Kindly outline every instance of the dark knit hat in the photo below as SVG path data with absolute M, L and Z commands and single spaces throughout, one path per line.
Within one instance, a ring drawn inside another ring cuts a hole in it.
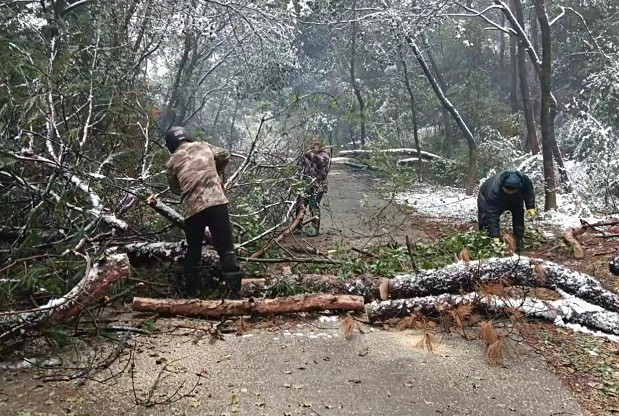
M 501 186 L 507 189 L 512 190 L 521 190 L 523 186 L 523 182 L 521 176 L 517 172 L 513 171 L 505 171 L 501 178 Z

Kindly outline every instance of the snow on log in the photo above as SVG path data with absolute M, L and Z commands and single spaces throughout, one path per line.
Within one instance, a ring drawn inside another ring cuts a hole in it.
M 98 261 L 88 268 L 82 280 L 70 291 L 66 295 L 50 301 L 45 305 L 27 311 L 12 313 L 3 313 L 0 317 L 0 326 L 11 326 L 12 328 L 0 336 L 0 340 L 16 329 L 20 330 L 24 328 L 34 326 L 48 320 L 54 323 L 62 322 L 78 316 L 87 308 L 97 302 L 102 295 L 103 291 L 116 282 L 128 276 L 129 272 L 129 260 L 125 254 L 113 254 Z
M 135 297 L 133 301 L 133 310 L 141 312 L 150 312 L 165 315 L 178 315 L 211 318 L 217 318 L 225 316 L 260 315 L 268 315 L 307 312 L 328 311 L 347 311 L 364 312 L 364 300 L 362 296 L 318 294 L 290 297 L 286 297 L 271 299 L 258 299 L 215 301 L 195 300 L 157 299 Z
M 150 243 L 146 242 L 132 243 L 108 249 L 109 253 L 123 252 L 128 255 L 131 265 L 136 267 L 141 265 L 153 263 L 153 260 L 168 262 L 180 263 L 184 259 L 187 249 L 187 244 L 185 240 L 175 242 L 164 242 Z M 219 263 L 219 257 L 216 251 L 204 248 L 202 249 L 202 259 L 203 265 L 217 266 Z
M 366 305 L 366 312 L 370 322 L 378 322 L 396 318 L 404 318 L 414 312 L 437 316 L 442 313 L 452 311 L 460 305 L 470 305 L 481 309 L 485 312 L 500 313 L 506 313 L 510 310 L 516 310 L 522 312 L 528 319 L 539 319 L 553 322 L 558 325 L 578 330 L 570 325 L 576 325 L 597 330 L 606 335 L 619 336 L 619 313 L 608 311 L 600 307 L 589 303 L 562 291 L 558 291 L 564 299 L 552 301 L 544 301 L 533 297 L 519 298 L 510 298 L 472 293 L 462 295 L 446 294 L 407 299 L 390 300 L 381 302 L 376 301 Z M 610 338 L 615 340 L 619 338 Z
M 389 290 L 392 299 L 399 299 L 442 294 L 474 291 L 479 284 L 507 282 L 512 285 L 518 285 L 530 287 L 544 287 L 553 289 L 557 288 L 593 304 L 598 305 L 610 311 L 619 312 L 619 295 L 605 289 L 597 280 L 590 276 L 582 273 L 576 272 L 552 262 L 524 257 L 513 256 L 506 258 L 494 258 L 466 263 L 461 262 L 436 270 L 423 270 L 418 274 L 398 276 L 390 281 Z
M 619 251 L 617 251 L 617 252 L 614 256 L 609 263 L 609 268 L 611 273 L 615 275 L 619 275 Z
M 397 149 L 391 149 L 369 150 L 344 150 L 339 152 L 339 156 L 367 157 L 373 154 L 379 153 L 388 154 L 396 156 L 418 156 L 418 153 L 416 149 L 408 148 L 399 148 Z M 431 160 L 442 159 L 442 157 L 438 155 L 425 151 L 421 151 L 421 158 L 427 160 Z
M 278 283 L 283 282 L 305 288 L 306 292 L 315 293 L 346 294 L 348 295 L 362 296 L 367 303 L 379 297 L 379 286 L 382 279 L 373 277 L 363 277 L 347 280 L 343 280 L 334 275 L 308 274 L 306 275 L 292 275 L 266 281 L 257 281 L 250 285 L 242 287 L 242 294 L 244 298 L 255 297 L 261 297 L 270 292 Z M 249 279 L 244 279 L 243 284 Z

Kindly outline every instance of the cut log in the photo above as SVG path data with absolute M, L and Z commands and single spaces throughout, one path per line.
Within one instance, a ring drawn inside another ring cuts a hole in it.
M 479 284 L 507 282 L 512 285 L 518 285 L 530 287 L 543 287 L 553 289 L 557 288 L 593 304 L 598 305 L 610 311 L 619 312 L 619 295 L 605 289 L 597 280 L 590 276 L 582 273 L 576 272 L 552 262 L 524 257 L 513 256 L 506 258 L 496 258 L 466 263 L 457 263 L 438 270 L 422 270 L 418 274 L 398 276 L 390 281 L 389 293 L 392 299 L 401 299 L 448 293 L 456 294 L 462 291 L 469 292 L 474 291 Z
M 614 256 L 609 263 L 609 266 L 610 272 L 614 274 L 619 276 L 619 251 L 617 251 L 617 252 Z
M 268 315 L 307 312 L 327 311 L 345 311 L 364 312 L 364 298 L 359 296 L 318 294 L 301 296 L 270 299 L 253 299 L 233 301 L 178 300 L 172 299 L 156 299 L 136 297 L 133 301 L 133 307 L 134 311 L 158 313 L 162 315 L 178 315 L 211 318 L 217 318 L 225 316 L 260 315 Z
M 600 331 L 604 334 L 619 336 L 619 313 L 608 311 L 598 306 L 590 304 L 559 290 L 564 299 L 552 301 L 545 301 L 531 297 L 517 299 L 495 296 L 481 295 L 477 293 L 471 293 L 464 295 L 445 294 L 437 296 L 429 296 L 417 298 L 392 300 L 380 302 L 376 301 L 366 305 L 366 312 L 370 322 L 382 322 L 397 318 L 402 318 L 416 312 L 431 316 L 435 316 L 452 311 L 460 305 L 470 305 L 477 308 L 486 313 L 506 313 L 510 310 L 516 310 L 522 312 L 528 319 L 539 319 L 553 322 L 561 326 L 578 325 Z
M 339 156 L 367 157 L 371 156 L 373 154 L 387 154 L 395 156 L 416 156 L 419 154 L 417 150 L 412 148 L 399 148 L 397 149 L 390 149 L 368 150 L 344 150 L 339 152 Z M 438 155 L 429 152 L 421 151 L 421 158 L 424 160 L 429 160 L 442 159 L 442 157 Z
M 581 235 L 585 233 L 586 229 L 582 227 L 577 228 L 572 228 L 567 231 L 564 235 L 564 239 L 569 243 L 570 243 L 573 249 L 573 254 L 576 259 L 582 259 L 586 256 L 584 250 L 580 244 L 576 237 L 577 235 Z

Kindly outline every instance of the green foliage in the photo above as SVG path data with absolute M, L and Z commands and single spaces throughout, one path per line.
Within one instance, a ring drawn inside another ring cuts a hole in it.
M 308 293 L 308 289 L 294 280 L 283 277 L 278 279 L 268 288 L 267 293 L 267 297 L 283 297 L 294 296 L 300 294 Z

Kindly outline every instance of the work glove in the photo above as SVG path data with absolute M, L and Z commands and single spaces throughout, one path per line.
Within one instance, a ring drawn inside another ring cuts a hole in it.
M 536 216 L 536 212 L 534 208 L 526 210 L 526 214 L 527 214 L 532 218 L 530 219 L 534 220 Z

